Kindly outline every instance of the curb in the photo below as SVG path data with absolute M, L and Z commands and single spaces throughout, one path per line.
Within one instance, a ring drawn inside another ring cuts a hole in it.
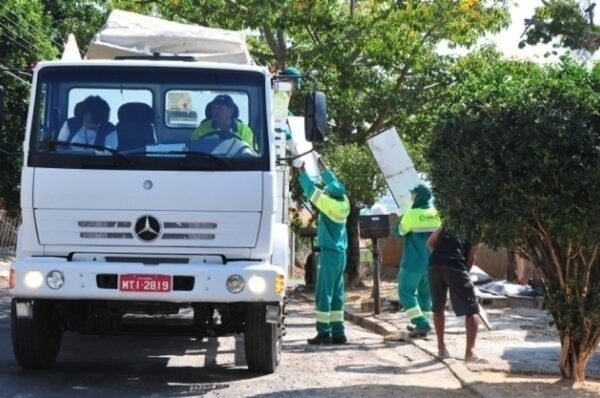
M 452 358 L 448 359 L 440 360 L 459 381 L 463 387 L 468 388 L 484 398 L 504 398 L 481 380 L 462 363 Z M 359 315 L 356 311 L 350 308 L 345 308 L 345 319 L 357 325 L 383 336 L 402 335 L 398 329 L 386 322 L 375 318 L 374 315 L 363 316 Z M 436 354 L 429 349 L 423 342 L 417 339 L 413 339 L 403 336 L 403 341 L 411 344 L 435 358 Z
M 450 359 L 440 360 L 450 371 L 463 387 L 467 388 L 484 398 L 504 398 L 498 393 L 479 379 L 465 365 L 452 358 Z M 384 321 L 378 319 L 373 315 L 363 315 L 351 308 L 344 307 L 344 319 L 363 328 L 385 337 L 403 334 L 396 327 Z M 429 349 L 419 339 L 403 338 L 404 341 L 413 345 L 435 358 L 436 354 Z M 314 301 L 314 294 L 302 292 L 299 295 L 310 301 Z
M 377 320 L 373 315 L 365 316 L 361 316 L 358 312 L 354 310 L 349 308 L 344 308 L 344 319 L 380 335 L 385 336 L 391 335 L 397 333 L 397 329 L 391 325 L 389 323 Z

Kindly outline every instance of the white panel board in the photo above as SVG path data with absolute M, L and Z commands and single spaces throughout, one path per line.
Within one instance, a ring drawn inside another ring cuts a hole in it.
M 386 181 L 393 197 L 399 209 L 401 215 L 411 204 L 410 189 L 414 188 L 418 184 L 422 183 L 411 159 L 407 152 L 403 143 L 394 126 L 390 128 L 370 137 L 367 141 L 370 149 L 373 154 Z
M 300 154 L 308 152 L 309 153 L 300 157 L 300 158 L 304 162 L 305 169 L 310 178 L 316 181 L 320 178 L 320 173 L 318 167 L 317 159 L 313 150 L 312 152 L 313 147 L 311 142 L 306 141 L 305 136 L 304 121 L 304 117 L 298 117 L 288 116 L 288 123 L 292 134 L 292 138 L 295 148 L 295 153 Z

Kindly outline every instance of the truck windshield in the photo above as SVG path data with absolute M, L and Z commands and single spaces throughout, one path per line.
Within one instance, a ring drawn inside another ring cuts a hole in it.
M 168 170 L 268 170 L 268 142 L 264 74 L 252 71 L 235 71 L 197 68 L 192 66 L 167 67 L 119 65 L 109 66 L 48 66 L 40 70 L 37 81 L 29 151 L 29 166 L 59 168 L 114 168 Z

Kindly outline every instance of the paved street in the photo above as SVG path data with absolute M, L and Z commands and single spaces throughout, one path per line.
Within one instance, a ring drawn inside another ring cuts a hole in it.
M 353 343 L 342 347 L 326 346 L 316 347 L 308 346 L 304 340 L 314 334 L 312 305 L 298 298 L 291 301 L 287 335 L 285 339 L 283 362 L 275 374 L 266 376 L 250 373 L 245 369 L 242 338 L 230 337 L 199 342 L 187 338 L 163 337 L 99 337 L 66 334 L 58 361 L 52 370 L 37 372 L 21 371 L 15 363 L 10 342 L 9 301 L 6 291 L 0 290 L 0 397 L 187 397 L 199 396 L 214 397 L 372 397 L 376 396 L 397 397 L 465 397 L 474 396 L 469 390 L 463 389 L 445 366 L 410 344 L 384 344 L 381 337 L 353 325 L 348 325 L 348 336 Z

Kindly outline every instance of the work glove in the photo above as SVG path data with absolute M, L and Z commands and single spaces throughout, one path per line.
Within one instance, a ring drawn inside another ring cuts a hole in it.
M 292 160 L 292 166 L 298 169 L 301 169 L 304 165 L 304 160 L 303 162 L 300 158 L 296 158 Z

